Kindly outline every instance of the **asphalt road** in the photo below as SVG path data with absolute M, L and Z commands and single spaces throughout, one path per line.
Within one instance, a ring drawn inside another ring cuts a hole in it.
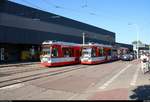
M 75 65 L 59 67 L 55 67 L 47 68 L 43 67 L 39 64 L 28 65 L 20 66 L 16 66 L 0 68 L 0 99 L 3 100 L 143 100 L 150 99 L 150 73 L 143 74 L 140 69 L 140 65 L 139 61 L 136 60 L 132 61 L 117 61 L 109 63 L 105 63 L 96 65 Z

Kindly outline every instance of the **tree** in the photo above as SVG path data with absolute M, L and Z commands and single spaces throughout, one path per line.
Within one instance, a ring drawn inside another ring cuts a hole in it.
M 138 39 L 138 44 L 142 44 L 143 43 L 139 40 Z M 137 44 L 137 41 L 133 41 L 132 44 Z

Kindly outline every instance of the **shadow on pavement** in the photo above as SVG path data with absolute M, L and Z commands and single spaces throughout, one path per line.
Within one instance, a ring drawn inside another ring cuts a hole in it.
M 138 100 L 150 100 L 150 85 L 145 85 L 141 86 L 139 86 L 135 89 L 131 91 L 135 92 L 130 96 L 131 99 Z

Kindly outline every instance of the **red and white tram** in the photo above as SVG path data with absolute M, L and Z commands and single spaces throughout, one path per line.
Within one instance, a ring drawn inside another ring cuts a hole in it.
M 96 44 L 86 44 L 82 46 L 82 55 L 80 59 L 81 60 L 81 64 L 96 64 L 104 62 L 107 62 L 112 60 L 111 57 L 112 50 L 112 46 L 108 45 Z
M 46 41 L 42 43 L 42 53 L 40 57 L 41 61 L 41 64 L 45 66 L 61 66 L 65 65 L 76 64 L 80 63 L 81 49 L 80 45 L 79 44 L 64 42 L 56 42 L 50 41 Z

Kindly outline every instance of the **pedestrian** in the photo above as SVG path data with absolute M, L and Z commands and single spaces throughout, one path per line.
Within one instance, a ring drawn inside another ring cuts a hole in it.
M 143 73 L 144 75 L 145 73 L 145 72 L 149 71 L 149 59 L 147 55 L 146 54 L 145 52 L 144 54 L 142 54 L 140 58 L 141 60 L 141 70 Z
M 150 54 L 148 52 L 148 71 L 150 71 Z

